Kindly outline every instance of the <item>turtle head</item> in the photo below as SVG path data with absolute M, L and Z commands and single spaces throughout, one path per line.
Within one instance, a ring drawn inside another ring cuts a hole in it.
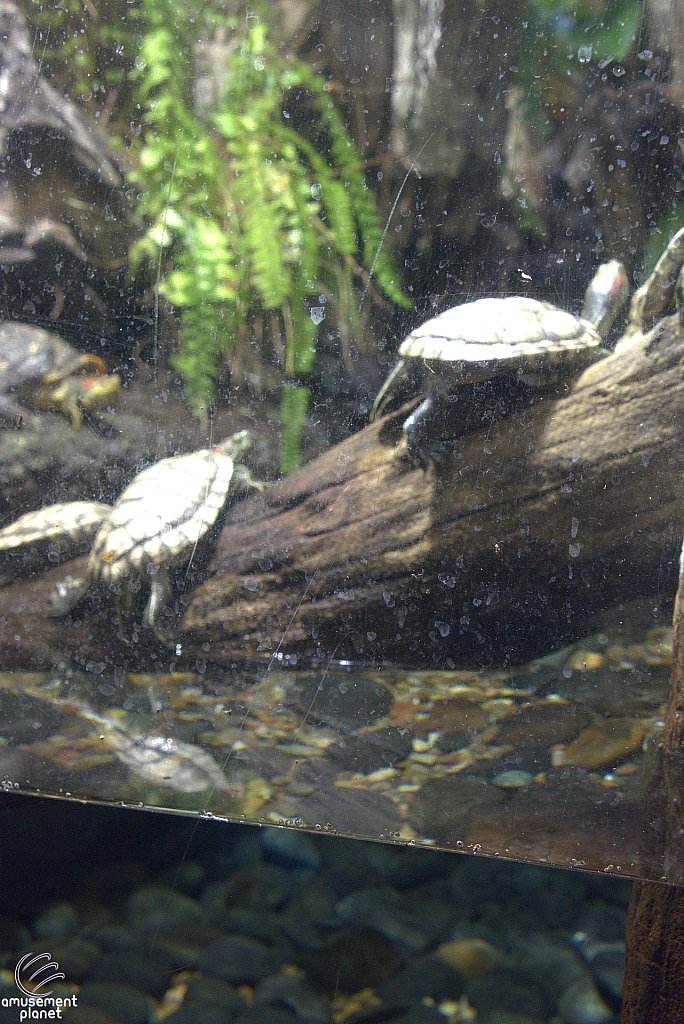
M 627 273 L 623 264 L 615 259 L 600 266 L 586 290 L 584 304 L 581 315 L 583 319 L 587 320 L 594 326 L 601 337 L 605 338 L 617 315 L 627 300 L 630 291 Z
M 223 454 L 236 461 L 252 446 L 252 436 L 249 430 L 243 430 L 234 434 L 227 438 L 214 448 L 215 452 Z

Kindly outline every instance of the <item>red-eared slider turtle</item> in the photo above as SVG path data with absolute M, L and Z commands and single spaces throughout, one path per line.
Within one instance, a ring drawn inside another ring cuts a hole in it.
M 526 297 L 483 298 L 451 308 L 412 331 L 399 347 L 399 359 L 376 398 L 371 415 L 371 420 L 381 413 L 397 385 L 408 377 L 414 392 L 424 390 L 428 381 L 429 392 L 425 399 L 403 424 L 409 453 L 424 466 L 428 464 L 432 424 L 442 410 L 447 395 L 459 387 L 502 377 L 515 377 L 527 388 L 545 388 L 557 376 L 570 376 L 607 354 L 601 344 L 619 310 L 627 299 L 629 288 L 625 269 L 621 263 L 612 261 L 601 266 L 587 289 L 582 316 L 577 317 L 551 304 Z
M 214 448 L 164 459 L 138 474 L 120 496 L 113 507 L 81 502 L 54 505 L 23 517 L 0 532 L 0 550 L 42 540 L 47 534 L 82 539 L 85 530 L 97 531 L 83 578 L 68 577 L 57 588 L 51 602 L 53 615 L 63 615 L 70 611 L 93 583 L 117 591 L 127 577 L 135 577 L 152 588 L 142 619 L 153 630 L 171 592 L 167 568 L 189 562 L 198 543 L 213 526 L 231 491 L 263 486 L 253 480 L 247 469 L 235 462 L 251 444 L 249 432 L 241 431 Z
M 114 398 L 121 388 L 120 378 L 116 375 L 107 375 L 105 362 L 98 356 L 78 351 L 54 333 L 33 326 L 8 321 L 0 324 L 0 417 L 12 423 L 23 415 L 18 400 L 39 408 L 59 411 L 68 416 L 75 428 L 79 427 L 82 412 L 102 407 Z

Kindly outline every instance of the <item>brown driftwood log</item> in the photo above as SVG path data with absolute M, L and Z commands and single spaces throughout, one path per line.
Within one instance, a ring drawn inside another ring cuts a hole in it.
M 385 658 L 406 663 L 455 663 L 466 654 L 488 662 L 548 649 L 551 639 L 575 634 L 596 610 L 640 594 L 674 594 L 684 478 L 684 384 L 679 363 L 684 345 L 671 318 L 648 335 L 623 340 L 611 356 L 589 368 L 566 392 L 524 404 L 503 419 L 479 409 L 484 426 L 457 438 L 441 467 L 423 471 L 405 460 L 400 427 L 405 411 L 371 425 L 266 492 L 234 508 L 221 536 L 208 579 L 193 595 L 181 627 L 216 660 L 292 654 L 336 658 Z
M 622 1018 L 623 1024 L 679 1024 L 684 1014 L 684 850 L 682 844 L 684 829 L 684 754 L 681 746 L 684 733 L 684 573 L 681 573 L 674 609 L 674 660 L 671 685 L 660 752 L 660 765 L 652 786 L 652 828 L 662 849 L 663 876 L 678 885 L 668 886 L 639 881 L 634 884 L 628 913 L 625 981 Z
M 562 394 L 520 404 L 503 418 L 494 392 L 470 409 L 485 425 L 456 438 L 441 467 L 423 471 L 404 459 L 401 425 L 405 413 L 396 413 L 359 432 L 281 482 L 231 509 L 204 584 L 181 596 L 182 617 L 172 630 L 185 658 L 222 664 L 279 657 L 386 659 L 413 665 L 450 665 L 466 659 L 488 663 L 548 651 L 555 642 L 593 628 L 592 614 L 641 594 L 670 599 L 674 595 L 684 481 L 684 380 L 679 360 L 684 346 L 672 317 L 646 336 L 623 341 L 612 355 L 590 368 Z M 0 590 L 0 664 L 36 666 L 74 658 L 78 663 L 140 661 L 148 644 L 143 631 L 122 642 L 108 601 L 95 609 L 85 601 L 69 620 L 46 619 L 47 598 L 58 578 L 83 570 L 81 562 Z

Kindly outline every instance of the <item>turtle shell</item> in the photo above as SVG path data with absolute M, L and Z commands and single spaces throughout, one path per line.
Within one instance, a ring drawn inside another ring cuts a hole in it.
M 39 510 L 26 514 L 0 531 L 0 551 L 7 551 L 44 542 L 48 543 L 53 540 L 63 540 L 74 548 L 91 539 L 103 520 L 111 510 L 111 506 L 94 502 L 79 501 L 51 505 Z
M 575 363 L 577 353 L 586 352 L 590 362 L 594 355 L 589 350 L 600 350 L 602 338 L 592 324 L 551 304 L 522 296 L 501 298 L 484 298 L 454 307 L 429 320 L 411 332 L 401 344 L 398 354 L 404 359 L 419 359 L 436 361 L 430 368 L 439 372 L 439 363 L 452 364 L 453 370 L 460 369 L 468 379 L 475 369 L 468 369 L 469 364 L 480 364 L 474 377 L 483 379 L 540 362 L 552 367 Z
M 233 458 L 219 449 L 203 450 L 182 456 L 164 459 L 138 474 L 120 496 L 97 534 L 89 557 L 88 574 L 92 582 L 99 580 L 104 584 L 114 583 L 134 572 L 140 573 L 149 565 L 170 565 L 188 558 L 193 548 L 215 522 L 227 498 L 234 469 Z
M 0 324 L 0 391 L 6 391 L 49 380 L 56 381 L 76 373 L 87 366 L 99 373 L 107 368 L 98 356 L 81 354 L 56 334 L 27 324 L 5 322 Z

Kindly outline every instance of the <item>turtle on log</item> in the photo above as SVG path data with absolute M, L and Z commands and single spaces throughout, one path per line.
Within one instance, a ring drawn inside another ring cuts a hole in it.
M 78 351 L 54 333 L 29 325 L 8 321 L 0 323 L 0 417 L 7 422 L 20 422 L 23 413 L 20 401 L 36 408 L 60 412 L 67 416 L 76 430 L 80 425 L 83 412 L 89 412 L 104 407 L 116 397 L 121 389 L 121 380 L 117 374 L 106 374 L 107 366 L 99 356 Z
M 526 389 L 544 389 L 556 378 L 578 375 L 589 364 L 606 355 L 602 342 L 630 292 L 625 267 L 615 260 L 601 266 L 587 288 L 582 315 L 578 317 L 549 303 L 522 296 L 483 298 L 451 308 L 414 329 L 399 346 L 399 359 L 383 385 L 373 405 L 371 421 L 382 412 L 398 385 L 408 379 L 416 394 L 427 387 L 428 395 L 402 424 L 409 454 L 425 468 L 430 462 L 433 425 L 445 408 L 449 395 L 462 386 L 504 377 L 517 379 Z
M 95 534 L 84 577 L 68 577 L 58 585 L 50 603 L 53 616 L 68 614 L 93 584 L 116 591 L 120 606 L 122 594 L 129 598 L 136 587 L 122 587 L 123 581 L 132 577 L 150 585 L 150 594 L 143 615 L 143 623 L 156 632 L 158 619 L 170 596 L 171 588 L 167 570 L 190 561 L 199 542 L 215 523 L 229 496 L 237 491 L 263 487 L 238 460 L 251 444 L 249 431 L 241 431 L 213 448 L 164 459 L 139 473 L 111 506 L 90 502 L 76 502 L 54 505 L 29 513 L 0 531 L 0 551 L 59 538 L 70 538 L 76 546 L 89 536 Z

